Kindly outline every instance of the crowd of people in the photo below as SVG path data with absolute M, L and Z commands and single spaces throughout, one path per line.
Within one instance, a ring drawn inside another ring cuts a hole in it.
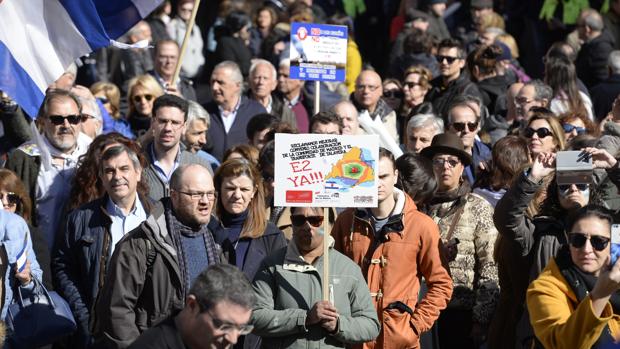
M 425 348 L 607 348 L 620 338 L 620 262 L 611 261 L 611 228 L 620 219 L 620 0 L 501 2 L 490 0 L 323 0 L 211 1 L 199 13 L 182 56 L 180 50 L 195 4 L 194 0 L 167 1 L 123 35 L 125 43 L 150 42 L 149 49 L 105 47 L 82 58 L 49 86 L 37 115 L 27 115 L 11 97 L 0 91 L 0 231 L 1 320 L 5 320 L 16 295 L 32 297 L 41 285 L 58 293 L 68 304 L 77 327 L 74 332 L 47 344 L 56 348 Z M 378 206 L 370 208 L 281 207 L 274 204 L 275 133 L 350 135 L 378 134 L 381 146 L 377 162 Z M 346 74 L 343 82 L 307 82 L 290 78 L 290 28 L 293 21 L 348 26 Z M 556 156 L 571 149 L 592 160 L 592 175 L 585 181 L 567 182 L 556 175 Z M 4 341 L 7 348 L 23 348 L 10 329 Z M 322 277 L 325 257 L 329 260 L 329 278 Z M 181 55 L 181 76 L 172 81 Z

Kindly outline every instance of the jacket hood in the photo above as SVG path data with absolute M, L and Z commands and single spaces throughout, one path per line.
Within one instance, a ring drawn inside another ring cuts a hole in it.
M 165 250 L 171 255 L 176 257 L 177 253 L 176 248 L 167 241 L 170 239 L 164 212 L 171 209 L 171 203 L 169 198 L 162 198 L 158 204 L 153 207 L 145 222 L 142 223 L 146 231 L 151 233 L 146 235 L 157 246 L 159 246 Z

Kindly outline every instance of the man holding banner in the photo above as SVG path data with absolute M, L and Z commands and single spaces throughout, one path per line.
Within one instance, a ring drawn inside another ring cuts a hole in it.
M 256 274 L 253 285 L 257 299 L 251 322 L 254 326 L 254 333 L 262 337 L 262 347 L 271 348 L 311 347 L 324 348 L 341 348 L 342 344 L 359 343 L 373 340 L 379 332 L 379 322 L 363 277 L 358 266 L 333 248 L 329 247 L 329 278 L 333 283 L 330 288 L 330 300 L 321 300 L 323 279 L 323 244 L 325 237 L 322 227 L 324 209 L 315 207 L 292 207 L 291 212 L 291 219 L 293 227 L 293 237 L 286 248 L 281 249 L 265 259 L 260 271 Z M 333 247 L 333 239 L 328 235 L 328 244 Z
M 442 265 L 439 249 L 439 230 L 431 218 L 419 212 L 413 200 L 406 194 L 395 187 L 398 176 L 393 155 L 381 147 L 379 154 L 379 189 L 378 206 L 374 208 L 354 208 L 348 209 L 339 215 L 332 231 L 335 241 L 335 248 L 349 257 L 361 267 L 369 286 L 379 318 L 382 320 L 382 330 L 376 341 L 364 344 L 363 348 L 415 348 L 419 346 L 419 339 L 422 333 L 428 331 L 439 316 L 440 311 L 445 308 L 452 294 L 452 281 L 447 271 Z M 429 290 L 422 300 L 418 303 L 418 294 L 420 290 L 420 274 L 425 278 Z

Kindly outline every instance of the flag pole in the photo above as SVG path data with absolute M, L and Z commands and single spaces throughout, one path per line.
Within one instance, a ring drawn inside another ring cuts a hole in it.
M 182 63 L 189 40 L 193 27 L 195 23 L 195 20 L 200 3 L 200 0 L 195 0 L 193 9 L 188 23 L 186 27 L 186 32 L 181 46 L 177 63 L 172 79 L 169 83 L 171 86 L 175 86 L 178 90 L 176 83 L 179 77 Z
M 331 229 L 329 221 L 329 208 L 324 208 L 324 216 L 323 223 L 324 227 L 323 242 L 323 284 L 322 282 L 323 290 L 323 300 L 328 301 L 333 303 L 334 301 L 330 295 L 330 289 L 329 266 L 329 243 L 328 238 L 331 234 L 330 229 Z

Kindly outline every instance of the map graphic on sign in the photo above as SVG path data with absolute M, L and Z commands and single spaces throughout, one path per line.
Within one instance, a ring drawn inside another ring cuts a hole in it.
M 371 157 L 370 150 L 362 148 L 354 147 L 343 155 L 342 159 L 337 162 L 325 178 L 325 188 L 345 192 L 351 188 L 357 186 L 372 186 L 374 183 L 375 174 L 373 169 L 375 160 Z

